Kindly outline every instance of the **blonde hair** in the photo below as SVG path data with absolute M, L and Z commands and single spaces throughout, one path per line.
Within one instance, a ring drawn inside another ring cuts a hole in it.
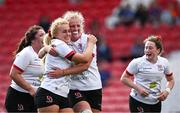
M 75 11 L 67 11 L 63 16 L 63 18 L 69 21 L 70 21 L 70 19 L 74 18 L 78 18 L 80 21 L 81 31 L 84 32 L 84 21 L 85 23 L 84 18 L 81 12 Z
M 51 43 L 51 41 L 52 37 L 48 35 L 50 34 L 48 33 L 46 34 L 45 35 L 43 41 L 44 46 L 50 45 Z
M 67 24 L 69 25 L 69 22 L 65 19 L 60 17 L 56 19 L 55 19 L 52 23 L 50 27 L 50 33 L 51 37 L 56 37 L 58 29 L 59 24 L 60 25 Z

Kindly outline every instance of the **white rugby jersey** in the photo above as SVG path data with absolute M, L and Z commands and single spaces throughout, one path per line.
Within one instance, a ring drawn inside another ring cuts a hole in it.
M 139 85 L 143 87 L 149 92 L 149 96 L 145 97 L 143 97 L 139 94 L 138 93 L 135 89 L 132 89 L 130 95 L 137 100 L 144 103 L 149 104 L 155 104 L 159 102 L 159 101 L 157 98 L 160 93 L 161 89 L 161 81 L 163 77 L 167 76 L 171 76 L 172 74 L 171 69 L 170 71 L 168 60 L 162 57 L 158 56 L 158 59 L 156 63 L 154 64 L 151 63 L 147 60 L 146 60 L 145 56 L 135 59 L 133 59 L 128 66 L 126 70 L 126 73 L 130 75 L 134 75 L 134 83 Z
M 74 75 L 71 76 L 70 89 L 76 89 L 84 91 L 91 90 L 99 89 L 102 88 L 102 85 L 99 70 L 98 72 L 97 62 L 97 58 L 96 47 L 95 45 L 93 52 L 94 56 L 89 68 L 85 71 L 80 74 Z M 71 47 L 77 52 L 79 53 L 83 53 L 85 50 L 87 46 L 87 39 L 88 39 L 86 34 L 82 34 L 82 35 L 76 42 L 72 42 L 72 43 Z
M 27 46 L 29 47 L 24 48 L 22 51 L 17 54 L 12 66 L 22 72 L 22 77 L 35 88 L 38 88 L 39 87 L 41 82 L 40 81 L 40 77 L 43 75 L 44 69 L 43 63 L 42 63 L 40 58 L 38 57 L 37 53 L 33 50 L 32 46 Z M 29 92 L 25 90 L 19 86 L 12 80 L 11 84 L 10 86 L 15 89 L 21 92 L 25 92 L 27 93 Z
M 55 57 L 49 54 L 47 54 L 45 61 L 45 72 L 46 74 L 42 82 L 40 87 L 41 87 L 54 93 L 61 96 L 66 97 L 68 97 L 67 96 L 69 92 L 69 86 L 70 76 L 66 76 L 58 78 L 51 78 L 47 76 L 47 73 L 50 71 L 52 71 L 56 68 L 64 69 L 68 68 L 72 66 L 72 62 L 67 59 L 71 56 L 76 52 L 70 48 L 66 43 L 58 39 L 53 39 L 52 42 L 52 46 L 53 44 L 54 48 L 58 54 L 60 56 L 56 57 Z

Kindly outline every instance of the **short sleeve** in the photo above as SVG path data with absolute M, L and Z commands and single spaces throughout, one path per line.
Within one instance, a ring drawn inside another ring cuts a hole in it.
M 136 59 L 133 59 L 129 64 L 127 68 L 126 69 L 127 73 L 131 75 L 133 75 L 137 73 L 138 71 L 138 64 L 137 66 L 138 63 Z
M 164 70 L 164 74 L 167 75 L 172 75 L 172 72 L 170 68 L 170 65 L 167 59 L 165 59 L 164 64 L 165 62 Z
M 28 54 L 28 51 L 23 51 L 17 54 L 13 64 L 13 67 L 22 72 L 23 72 L 30 63 L 31 59 L 31 55 Z
M 65 42 L 61 42 L 60 44 L 56 45 L 55 49 L 56 51 L 59 55 L 60 56 L 67 59 L 71 58 L 73 54 L 74 56 L 75 52 L 75 51 L 70 48 Z

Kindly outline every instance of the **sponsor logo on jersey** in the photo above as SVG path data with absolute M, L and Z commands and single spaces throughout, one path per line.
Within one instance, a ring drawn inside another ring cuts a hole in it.
M 158 69 L 158 71 L 163 71 L 163 66 L 161 65 L 157 65 Z

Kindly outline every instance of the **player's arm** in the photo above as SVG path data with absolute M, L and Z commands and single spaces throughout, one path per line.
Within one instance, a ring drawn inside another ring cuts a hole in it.
M 77 53 L 73 55 L 71 60 L 75 62 L 76 63 L 88 63 L 91 58 L 92 58 L 94 45 L 96 44 L 97 40 L 95 36 L 91 35 L 89 35 L 88 40 L 87 47 L 85 51 L 81 54 L 82 53 Z
M 51 47 L 50 51 L 52 51 L 52 53 L 56 53 L 61 56 L 71 61 L 75 62 L 75 64 L 82 63 L 88 63 L 91 59 L 93 55 L 93 50 L 95 43 L 96 45 L 97 40 L 95 36 L 91 35 L 89 35 L 88 39 L 87 46 L 86 50 L 82 53 L 78 53 L 71 49 L 68 45 L 64 43 L 63 45 L 63 42 L 60 46 L 59 44 L 57 48 L 56 46 L 53 51 Z M 69 51 L 69 53 L 68 53 L 63 56 L 63 53 L 67 52 L 65 51 Z M 52 54 L 48 52 L 50 54 L 53 56 L 56 56 Z
M 170 88 L 171 91 L 175 83 L 174 79 L 173 74 L 170 75 L 166 75 L 166 77 L 167 83 L 166 88 Z
M 53 56 L 57 56 L 58 55 L 54 48 L 52 46 L 48 45 L 44 46 L 43 49 L 42 47 L 38 53 L 38 57 L 41 58 L 42 58 L 48 53 L 52 55 Z
M 10 71 L 10 76 L 15 83 L 21 87 L 26 90 L 27 90 L 33 97 L 36 91 L 35 90 L 31 85 L 31 84 L 28 83 L 22 76 L 22 74 L 23 70 L 22 70 L 16 66 L 14 65 L 13 65 Z
M 173 74 L 168 74 L 170 75 L 166 75 L 166 78 L 167 82 L 165 90 L 161 92 L 158 99 L 162 101 L 164 101 L 167 97 L 171 91 L 175 83 L 174 79 Z
M 59 77 L 71 75 L 75 75 L 80 73 L 88 69 L 90 65 L 93 58 L 92 56 L 92 58 L 89 62 L 85 63 L 82 63 L 75 65 L 72 67 L 65 69 L 60 69 L 58 68 L 54 70 L 49 72 L 48 75 L 48 76 L 58 78 Z
M 134 84 L 132 80 L 133 76 L 134 75 L 130 74 L 127 70 L 125 70 L 122 75 L 120 79 L 122 83 L 126 85 L 131 88 L 135 88 L 133 89 L 138 90 L 137 86 Z
M 120 81 L 121 79 L 122 83 L 129 87 L 134 89 L 140 93 L 140 95 L 144 96 L 148 96 L 149 95 L 148 91 L 147 91 L 142 87 L 139 85 L 134 83 L 132 79 L 133 75 L 134 74 L 129 73 L 126 69 L 122 75 Z

